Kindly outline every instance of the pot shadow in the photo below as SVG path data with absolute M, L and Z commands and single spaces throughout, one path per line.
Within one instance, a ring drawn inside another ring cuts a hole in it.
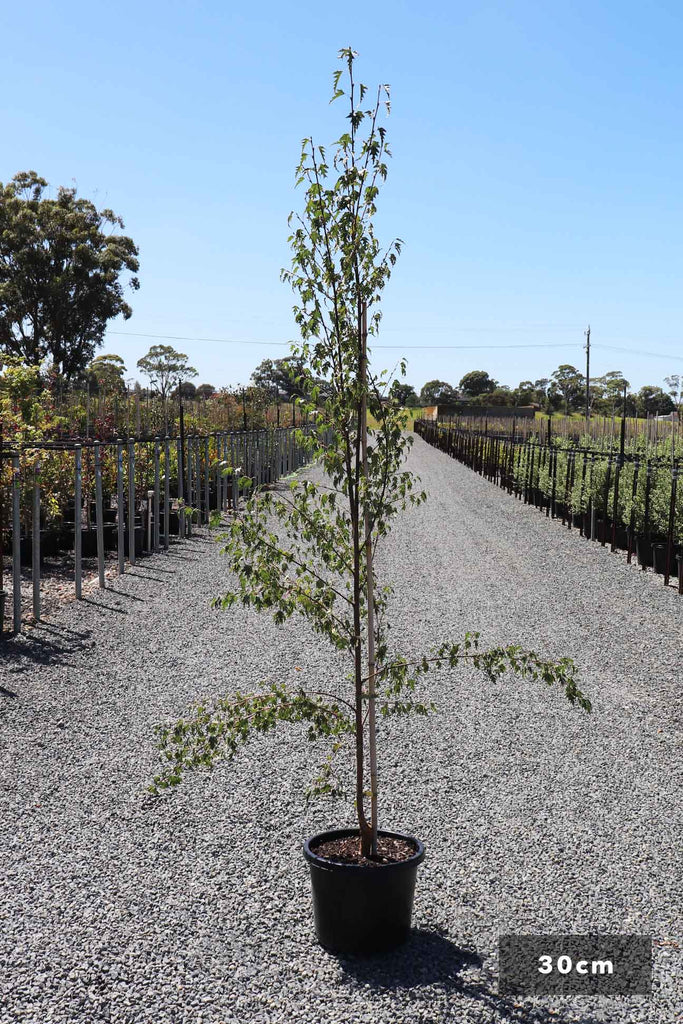
M 459 947 L 438 930 L 413 929 L 406 943 L 388 952 L 366 956 L 345 955 L 341 954 L 336 957 L 342 970 L 361 984 L 377 989 L 410 989 L 436 984 L 451 988 L 462 988 L 461 973 L 472 967 L 481 968 L 483 963 L 478 954 L 472 950 Z
M 576 1020 L 576 1009 L 556 999 L 552 1007 L 535 1005 L 523 996 L 508 996 L 497 994 L 495 978 L 488 971 L 484 972 L 483 961 L 476 951 L 460 947 L 439 930 L 414 929 L 403 946 L 386 953 L 369 956 L 336 955 L 335 959 L 349 981 L 377 992 L 406 991 L 433 986 L 475 1002 L 492 1016 L 485 1018 L 521 1024 L 560 1024 L 564 1020 Z M 602 1024 L 602 1020 L 583 1012 L 580 1017 L 582 1024 Z

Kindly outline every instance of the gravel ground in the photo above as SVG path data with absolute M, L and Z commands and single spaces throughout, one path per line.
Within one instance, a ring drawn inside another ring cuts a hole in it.
M 41 617 L 45 618 L 52 615 L 63 605 L 75 600 L 74 565 L 73 552 L 45 558 L 41 567 Z M 33 614 L 33 584 L 32 569 L 27 566 L 21 566 L 22 628 L 26 625 L 32 626 L 36 623 Z M 98 563 L 96 558 L 82 558 L 82 593 L 89 595 L 99 588 Z M 9 579 L 5 578 L 5 584 L 8 589 L 5 610 L 5 632 L 13 632 L 13 601 L 11 567 L 10 560 Z M 118 557 L 116 552 L 106 551 L 105 556 L 105 579 L 115 579 L 118 575 Z
M 430 720 L 394 721 L 381 735 L 381 825 L 418 834 L 428 846 L 416 893 L 413 938 L 396 953 L 366 960 L 337 959 L 315 945 L 302 839 L 316 831 L 353 822 L 351 805 L 322 803 L 306 809 L 301 799 L 315 765 L 310 744 L 289 730 L 258 740 L 210 775 L 198 775 L 160 801 L 143 794 L 155 766 L 151 725 L 183 712 L 194 698 L 272 680 L 335 683 L 341 664 L 301 622 L 282 628 L 246 610 L 212 611 L 208 601 L 225 586 L 225 560 L 206 533 L 142 562 L 131 572 L 3 647 L 0 682 L 0 1022 L 80 1022 L 382 1024 L 457 1022 L 673 1022 L 683 1020 L 681 768 L 681 647 L 683 599 L 607 550 L 587 543 L 417 439 L 411 460 L 431 500 L 401 518 L 381 555 L 382 568 L 394 584 L 393 620 L 400 651 L 410 653 L 477 628 L 487 643 L 520 641 L 549 656 L 572 655 L 595 705 L 592 716 L 577 711 L 545 687 L 508 678 L 495 685 L 467 669 L 434 674 L 428 690 L 442 710 Z M 504 933 L 619 932 L 652 934 L 656 942 L 653 996 L 517 1000 L 497 995 L 496 937 Z

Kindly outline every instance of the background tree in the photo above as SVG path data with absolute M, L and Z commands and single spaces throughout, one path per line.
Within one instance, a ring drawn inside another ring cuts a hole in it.
M 480 370 L 474 370 L 464 375 L 459 384 L 460 390 L 469 398 L 473 398 L 479 395 L 491 392 L 498 386 L 498 382 L 492 379 L 486 371 Z
M 310 375 L 310 370 L 301 358 L 290 356 L 275 360 L 264 359 L 250 376 L 255 387 L 276 395 L 280 397 L 285 401 L 289 401 L 293 398 L 305 398 L 310 393 L 312 388 L 316 386 L 325 390 L 325 381 L 321 379 L 313 380 Z
M 137 362 L 137 366 L 149 379 L 151 384 L 161 396 L 164 410 L 165 433 L 168 434 L 168 420 L 167 399 L 173 389 L 178 387 L 190 378 L 198 376 L 196 369 L 188 364 L 187 355 L 179 352 L 167 345 L 154 345 L 149 349 L 148 353 Z
M 172 393 L 173 397 L 179 397 L 187 401 L 194 400 L 197 396 L 197 387 L 190 381 L 183 381 Z
M 565 414 L 569 415 L 570 411 L 581 399 L 585 393 L 585 377 L 573 366 L 569 364 L 561 364 L 551 376 L 551 382 L 548 393 L 551 398 L 560 399 L 564 404 Z
M 604 386 L 604 397 L 609 406 L 609 411 L 610 415 L 614 415 L 622 410 L 623 406 L 623 401 L 624 389 L 630 386 L 628 382 L 621 371 L 608 371 L 601 379 Z
M 413 386 L 402 382 L 398 380 L 394 380 L 391 385 L 388 393 L 390 398 L 396 401 L 400 407 L 416 407 L 420 402 Z
M 59 187 L 56 198 L 44 197 L 48 182 L 32 171 L 17 174 L 8 184 L 0 184 L 0 349 L 21 358 L 26 365 L 39 366 L 49 358 L 63 377 L 70 378 L 83 372 L 102 342 L 108 321 L 121 314 L 127 320 L 133 313 L 123 296 L 122 274 L 136 274 L 139 268 L 138 249 L 130 237 L 110 232 L 109 228 L 124 228 L 123 220 L 108 209 L 98 211 L 91 201 L 77 197 L 76 189 Z M 135 275 L 128 281 L 132 290 L 140 287 Z
M 499 385 L 491 391 L 480 395 L 479 399 L 483 405 L 488 404 L 494 406 L 511 406 L 515 404 L 515 393 L 507 386 Z
M 186 354 L 178 352 L 169 345 L 154 345 L 149 350 L 147 354 L 137 361 L 137 366 L 149 379 L 151 384 L 164 400 L 170 395 L 171 391 L 184 381 L 197 376 L 197 370 L 188 364 Z
M 641 388 L 636 397 L 636 401 L 639 415 L 643 416 L 650 415 L 667 415 L 675 410 L 675 406 L 671 396 L 660 387 L 646 385 Z
M 102 390 L 113 393 L 122 393 L 126 391 L 126 386 L 124 376 L 126 369 L 124 361 L 121 357 L 115 354 L 105 354 L 95 357 L 87 369 L 87 375 L 94 384 L 97 390 Z
M 515 404 L 525 406 L 537 402 L 536 394 L 536 390 L 533 382 L 527 380 L 519 383 L 513 394 Z
M 683 374 L 673 374 L 664 378 L 668 388 L 668 392 L 674 403 L 677 412 L 680 417 L 683 394 Z
M 454 404 L 458 399 L 458 393 L 451 385 L 446 382 L 436 379 L 426 383 L 421 390 L 420 395 L 420 404 L 424 406 L 430 406 L 442 404 Z
M 203 399 L 207 399 L 211 397 L 216 394 L 216 388 L 212 385 L 208 383 L 203 383 L 197 387 L 196 392 L 197 396 Z
M 541 378 L 534 381 L 535 398 L 534 401 L 541 406 L 545 408 L 547 406 L 548 392 L 550 381 L 548 378 Z

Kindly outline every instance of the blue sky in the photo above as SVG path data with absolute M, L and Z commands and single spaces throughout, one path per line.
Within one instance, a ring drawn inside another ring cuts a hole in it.
M 586 2 L 407 3 L 259 4 L 147 2 L 4 5 L 0 18 L 4 57 L 0 63 L 0 181 L 33 168 L 54 186 L 76 184 L 80 193 L 118 212 L 141 249 L 140 291 L 132 295 L 133 319 L 112 325 L 104 350 L 122 354 L 132 377 L 137 359 L 157 340 L 188 353 L 203 380 L 222 387 L 245 382 L 260 359 L 285 355 L 294 331 L 291 293 L 278 276 L 288 261 L 287 214 L 301 205 L 293 172 L 305 134 L 327 144 L 342 132 L 343 107 L 328 103 L 338 48 L 351 44 L 360 54 L 358 76 L 369 85 L 391 83 L 393 112 L 386 125 L 394 154 L 376 225 L 383 241 L 400 236 L 406 245 L 385 295 L 381 344 L 395 347 L 375 351 L 375 366 L 391 368 L 405 353 L 409 381 L 418 387 L 435 376 L 455 384 L 470 369 L 483 368 L 505 384 L 546 376 L 562 361 L 584 367 L 583 330 L 592 325 L 592 373 L 621 368 L 635 388 L 683 370 L 682 207 L 683 160 L 681 51 L 683 8 L 680 3 Z M 228 339 L 239 343 L 158 340 L 133 335 Z M 601 346 L 637 349 L 636 355 Z

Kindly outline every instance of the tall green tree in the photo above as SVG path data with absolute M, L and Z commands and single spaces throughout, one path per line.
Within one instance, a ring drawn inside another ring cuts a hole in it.
M 675 410 L 675 404 L 671 396 L 664 391 L 661 387 L 648 385 L 641 387 L 636 397 L 636 401 L 639 415 L 643 416 L 650 415 L 667 415 Z
M 168 411 L 167 400 L 172 391 L 198 375 L 196 369 L 189 364 L 187 355 L 177 351 L 171 346 L 165 345 L 153 345 L 149 350 L 146 355 L 139 360 L 136 365 L 148 378 L 153 387 L 161 395 L 164 412 L 165 432 L 168 435 Z
M 189 364 L 187 355 L 177 351 L 172 347 L 167 345 L 154 345 L 149 350 L 136 364 L 138 368 L 150 381 L 155 390 L 166 400 L 172 391 L 185 381 L 197 376 L 197 370 Z
M 551 398 L 560 398 L 564 404 L 565 414 L 569 415 L 570 411 L 579 404 L 585 392 L 585 377 L 573 366 L 569 364 L 562 364 L 551 375 L 551 382 L 548 393 Z
M 679 417 L 681 412 L 681 406 L 683 402 L 683 374 L 673 374 L 665 377 L 665 382 L 668 388 L 668 393 L 672 399 Z
M 324 393 L 327 385 L 326 381 L 322 378 L 315 380 L 311 378 L 310 370 L 302 359 L 292 356 L 274 360 L 264 359 L 250 376 L 254 386 L 289 401 L 293 398 L 305 398 L 311 393 L 311 389 L 316 387 Z
M 482 370 L 474 370 L 464 375 L 459 384 L 460 388 L 467 397 L 471 398 L 494 391 L 498 386 L 498 382 L 491 378 L 487 372 Z
M 60 374 L 71 379 L 84 371 L 102 342 L 108 322 L 119 314 L 128 320 L 133 311 L 124 298 L 123 275 L 138 274 L 138 249 L 131 238 L 113 230 L 125 228 L 122 220 L 109 209 L 98 210 L 91 201 L 77 196 L 76 189 L 60 187 L 55 198 L 44 195 L 49 183 L 32 171 L 18 173 L 8 184 L 0 184 L 0 350 L 21 358 L 26 365 L 37 366 L 50 359 Z M 133 291 L 140 286 L 136 275 L 127 281 Z
M 393 380 L 389 390 L 389 397 L 396 401 L 400 407 L 413 407 L 417 406 L 419 401 L 416 393 L 414 387 L 399 380 Z
M 429 406 L 443 404 L 452 404 L 456 402 L 458 398 L 457 392 L 449 383 L 437 379 L 426 382 L 420 393 L 420 403 L 425 406 Z
M 87 369 L 87 376 L 95 385 L 98 390 L 123 393 L 126 389 L 124 377 L 126 369 L 123 358 L 116 354 L 109 353 L 95 357 Z
M 353 50 L 339 53 L 347 69 L 346 88 L 340 89 L 341 69 L 334 77 L 334 98 L 348 97 L 348 122 L 329 159 L 324 148 L 305 138 L 296 181 L 306 189 L 303 213 L 291 217 L 292 265 L 282 275 L 299 296 L 293 312 L 303 341 L 293 349 L 315 377 L 324 377 L 330 383 L 326 398 L 314 391 L 304 406 L 311 430 L 299 431 L 299 440 L 326 471 L 323 482 L 301 479 L 286 493 L 256 489 L 230 527 L 225 549 L 232 574 L 229 591 L 215 603 L 227 608 L 239 605 L 270 612 L 279 625 L 299 614 L 344 657 L 351 674 L 348 685 L 333 679 L 322 692 L 314 686 L 288 687 L 279 681 L 263 692 L 230 695 L 211 707 L 197 706 L 188 718 L 158 731 L 164 766 L 151 790 L 178 783 L 185 769 L 212 765 L 218 758 L 231 755 L 255 732 L 268 732 L 281 722 L 306 723 L 309 740 L 329 739 L 331 748 L 311 791 L 336 794 L 344 784 L 336 775 L 339 751 L 349 750 L 353 766 L 355 801 L 363 856 L 377 855 L 378 791 L 377 733 L 380 719 L 409 713 L 428 714 L 430 707 L 415 691 L 428 669 L 469 661 L 495 679 L 508 667 L 549 684 L 558 683 L 569 700 L 590 706 L 576 685 L 573 666 L 566 659 L 554 665 L 514 646 L 479 652 L 476 636 L 468 634 L 461 643 L 446 643 L 426 654 L 400 650 L 400 638 L 390 638 L 386 618 L 391 587 L 380 585 L 374 556 L 399 511 L 426 499 L 403 464 L 413 439 L 403 431 L 407 418 L 394 404 L 381 401 L 387 378 L 371 371 L 368 341 L 377 337 L 381 321 L 380 300 L 401 247 L 398 239 L 384 249 L 374 233 L 373 220 L 389 153 L 384 127 L 378 121 L 388 86 L 381 87 L 373 104 L 363 108 L 366 87 L 355 82 Z M 379 426 L 368 433 L 368 413 Z

